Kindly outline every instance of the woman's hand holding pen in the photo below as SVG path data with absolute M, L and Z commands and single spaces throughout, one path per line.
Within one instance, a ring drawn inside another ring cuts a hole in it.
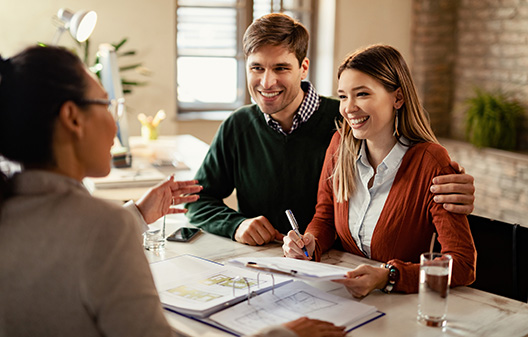
M 285 256 L 287 257 L 306 260 L 311 260 L 315 249 L 315 240 L 314 236 L 310 233 L 306 233 L 302 236 L 301 240 L 294 230 L 290 230 L 283 240 L 283 251 Z M 306 257 L 301 247 L 306 247 L 309 257 Z

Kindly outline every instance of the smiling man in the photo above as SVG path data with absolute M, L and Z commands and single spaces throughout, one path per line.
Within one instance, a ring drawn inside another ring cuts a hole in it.
M 292 228 L 285 214 L 285 209 L 291 209 L 296 218 L 302 233 L 315 213 L 318 184 L 325 153 L 334 132 L 336 119 L 340 119 L 338 101 L 318 95 L 312 85 L 306 81 L 309 65 L 307 54 L 309 34 L 302 24 L 283 14 L 269 14 L 256 20 L 248 28 L 243 39 L 246 62 L 248 89 L 256 104 L 245 106 L 235 111 L 220 127 L 196 176 L 203 188 L 198 201 L 185 206 L 188 210 L 187 215 L 192 223 L 212 233 L 229 237 L 239 242 L 251 245 L 260 245 L 279 239 Z M 437 193 L 453 193 L 439 196 L 438 202 L 445 203 L 447 209 L 469 214 L 473 208 L 473 178 L 466 174 L 442 176 L 442 185 L 436 185 Z M 222 201 L 235 190 L 237 195 L 238 211 L 230 208 Z

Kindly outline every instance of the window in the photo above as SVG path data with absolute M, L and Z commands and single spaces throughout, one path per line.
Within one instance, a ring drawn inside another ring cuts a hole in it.
M 283 12 L 301 21 L 311 33 L 314 0 L 206 0 L 177 0 L 177 96 L 178 108 L 180 112 L 194 111 L 213 111 L 232 110 L 248 103 L 250 99 L 246 89 L 244 57 L 242 47 L 242 38 L 245 31 L 253 19 L 271 12 Z M 311 35 L 311 45 L 313 44 L 313 35 Z

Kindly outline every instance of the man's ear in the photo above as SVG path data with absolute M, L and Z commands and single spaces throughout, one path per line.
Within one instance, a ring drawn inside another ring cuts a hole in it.
M 308 58 L 306 56 L 301 64 L 301 80 L 303 80 L 307 78 L 309 67 L 309 63 L 310 63 Z
M 63 129 L 77 138 L 82 137 L 83 133 L 83 129 L 84 117 L 80 109 L 74 102 L 70 101 L 66 101 L 61 107 L 59 111 L 59 115 L 58 120 L 59 124 L 63 127 Z
M 395 97 L 394 108 L 396 109 L 400 109 L 403 104 L 405 103 L 403 94 L 400 86 L 395 92 Z

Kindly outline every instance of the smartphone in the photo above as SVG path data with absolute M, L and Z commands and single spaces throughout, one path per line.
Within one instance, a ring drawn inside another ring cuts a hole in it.
M 189 227 L 182 227 L 178 229 L 173 233 L 167 237 L 167 241 L 185 242 L 189 241 L 199 233 L 201 232 L 201 229 L 197 228 Z

